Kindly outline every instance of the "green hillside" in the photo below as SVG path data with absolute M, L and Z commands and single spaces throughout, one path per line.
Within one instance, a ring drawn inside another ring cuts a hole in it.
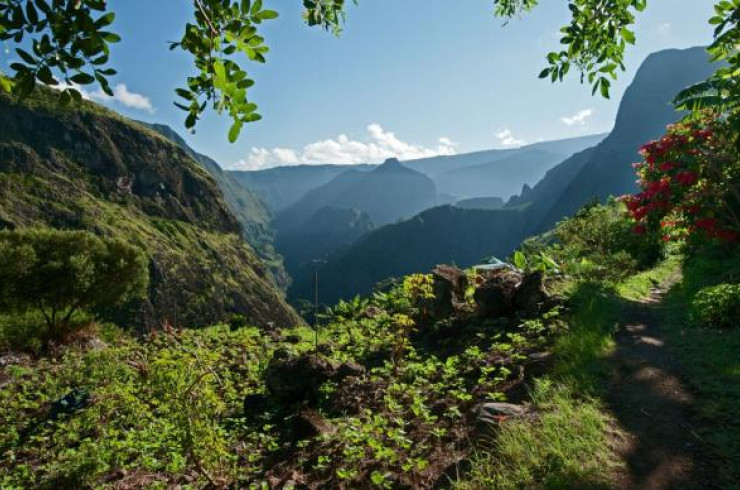
M 163 321 L 192 325 L 210 324 L 229 314 L 241 313 L 258 325 L 271 321 L 290 326 L 298 320 L 271 282 L 268 269 L 240 236 L 240 223 L 229 209 L 217 184 L 205 168 L 179 147 L 150 130 L 89 102 L 70 108 L 59 107 L 57 95 L 41 89 L 20 105 L 4 96 L 0 100 L 0 190 L 0 228 L 45 227 L 86 230 L 102 235 L 119 237 L 144 249 L 150 259 L 151 283 L 147 301 L 142 304 L 131 304 L 115 315 L 119 322 L 149 327 L 159 326 Z

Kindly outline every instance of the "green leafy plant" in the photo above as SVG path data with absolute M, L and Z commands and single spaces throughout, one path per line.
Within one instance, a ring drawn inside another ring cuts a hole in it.
M 664 256 L 665 248 L 659 234 L 653 232 L 637 236 L 633 231 L 634 223 L 626 214 L 625 206 L 612 200 L 605 205 L 594 203 L 586 205 L 572 217 L 559 223 L 546 239 L 551 245 L 546 251 L 561 264 L 563 272 L 593 279 L 618 280 L 638 271 L 651 267 Z M 536 249 L 543 246 L 536 242 L 530 242 L 523 247 Z
M 561 270 L 559 264 L 548 254 L 541 250 L 528 256 L 522 250 L 518 250 L 512 255 L 511 262 L 516 268 L 526 272 L 532 272 L 537 271 L 545 273 L 557 273 Z
M 690 317 L 695 321 L 705 327 L 722 328 L 736 328 L 740 317 L 740 285 L 734 284 L 720 284 L 720 285 L 704 288 L 699 291 L 691 302 Z

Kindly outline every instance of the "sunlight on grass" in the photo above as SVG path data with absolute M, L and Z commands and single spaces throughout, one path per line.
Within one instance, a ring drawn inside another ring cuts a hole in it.
M 575 390 L 566 383 L 544 379 L 537 382 L 533 394 L 533 402 L 540 412 L 536 421 L 523 420 L 504 423 L 496 440 L 496 455 L 482 455 L 476 463 L 468 481 L 459 485 L 459 489 L 507 489 L 530 488 L 535 481 L 540 488 L 606 487 L 612 471 L 618 463 L 609 449 L 609 420 L 604 414 L 600 402 L 594 398 L 578 396 Z

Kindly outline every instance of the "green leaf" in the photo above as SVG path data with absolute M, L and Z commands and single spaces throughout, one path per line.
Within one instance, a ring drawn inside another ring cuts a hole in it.
M 11 80 L 1 75 L 0 76 L 0 90 L 9 93 L 11 92 L 13 88 L 13 84 Z
M 524 253 L 523 252 L 518 250 L 514 253 L 513 260 L 513 265 L 517 268 L 522 270 L 526 269 L 527 263 L 526 257 Z
M 234 122 L 234 123 L 231 127 L 228 136 L 230 144 L 231 143 L 235 143 L 238 138 L 241 131 L 243 125 L 242 121 L 238 120 Z
M 270 20 L 278 18 L 279 15 L 278 12 L 271 10 L 263 10 L 259 15 L 260 18 L 264 20 Z
M 93 83 L 95 81 L 95 77 L 89 74 L 82 72 L 73 75 L 70 79 L 71 81 L 78 84 L 85 85 Z
M 635 34 L 627 28 L 624 26 L 621 30 L 621 35 L 624 40 L 628 43 L 634 45 L 636 40 Z

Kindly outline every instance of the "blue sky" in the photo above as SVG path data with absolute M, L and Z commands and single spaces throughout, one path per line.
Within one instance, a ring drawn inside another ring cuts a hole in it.
M 596 98 L 575 80 L 555 85 L 537 79 L 546 51 L 557 47 L 558 30 L 567 20 L 566 0 L 544 0 L 535 12 L 505 27 L 492 14 L 492 0 L 360 0 L 359 7 L 350 6 L 345 30 L 340 38 L 302 25 L 300 0 L 265 0 L 281 17 L 262 28 L 271 50 L 266 66 L 249 66 L 257 84 L 250 93 L 265 119 L 246 127 L 236 144 L 227 143 L 228 119 L 211 114 L 199 123 L 195 136 L 185 133 L 182 113 L 172 106 L 173 91 L 192 70 L 184 53 L 169 51 L 167 41 L 179 39 L 193 3 L 187 0 L 109 0 L 110 4 L 119 14 L 114 29 L 125 38 L 114 50 L 113 65 L 119 70 L 117 99 L 104 102 L 127 116 L 168 124 L 183 134 L 194 148 L 211 156 L 226 167 L 254 168 L 284 163 L 348 163 L 381 159 L 394 153 L 405 159 L 440 153 L 459 153 L 608 131 L 613 123 L 619 100 L 640 62 L 651 52 L 665 48 L 707 44 L 711 31 L 706 22 L 711 13 L 712 0 L 651 0 L 637 27 L 638 45 L 629 53 L 629 69 L 615 86 L 611 102 Z

